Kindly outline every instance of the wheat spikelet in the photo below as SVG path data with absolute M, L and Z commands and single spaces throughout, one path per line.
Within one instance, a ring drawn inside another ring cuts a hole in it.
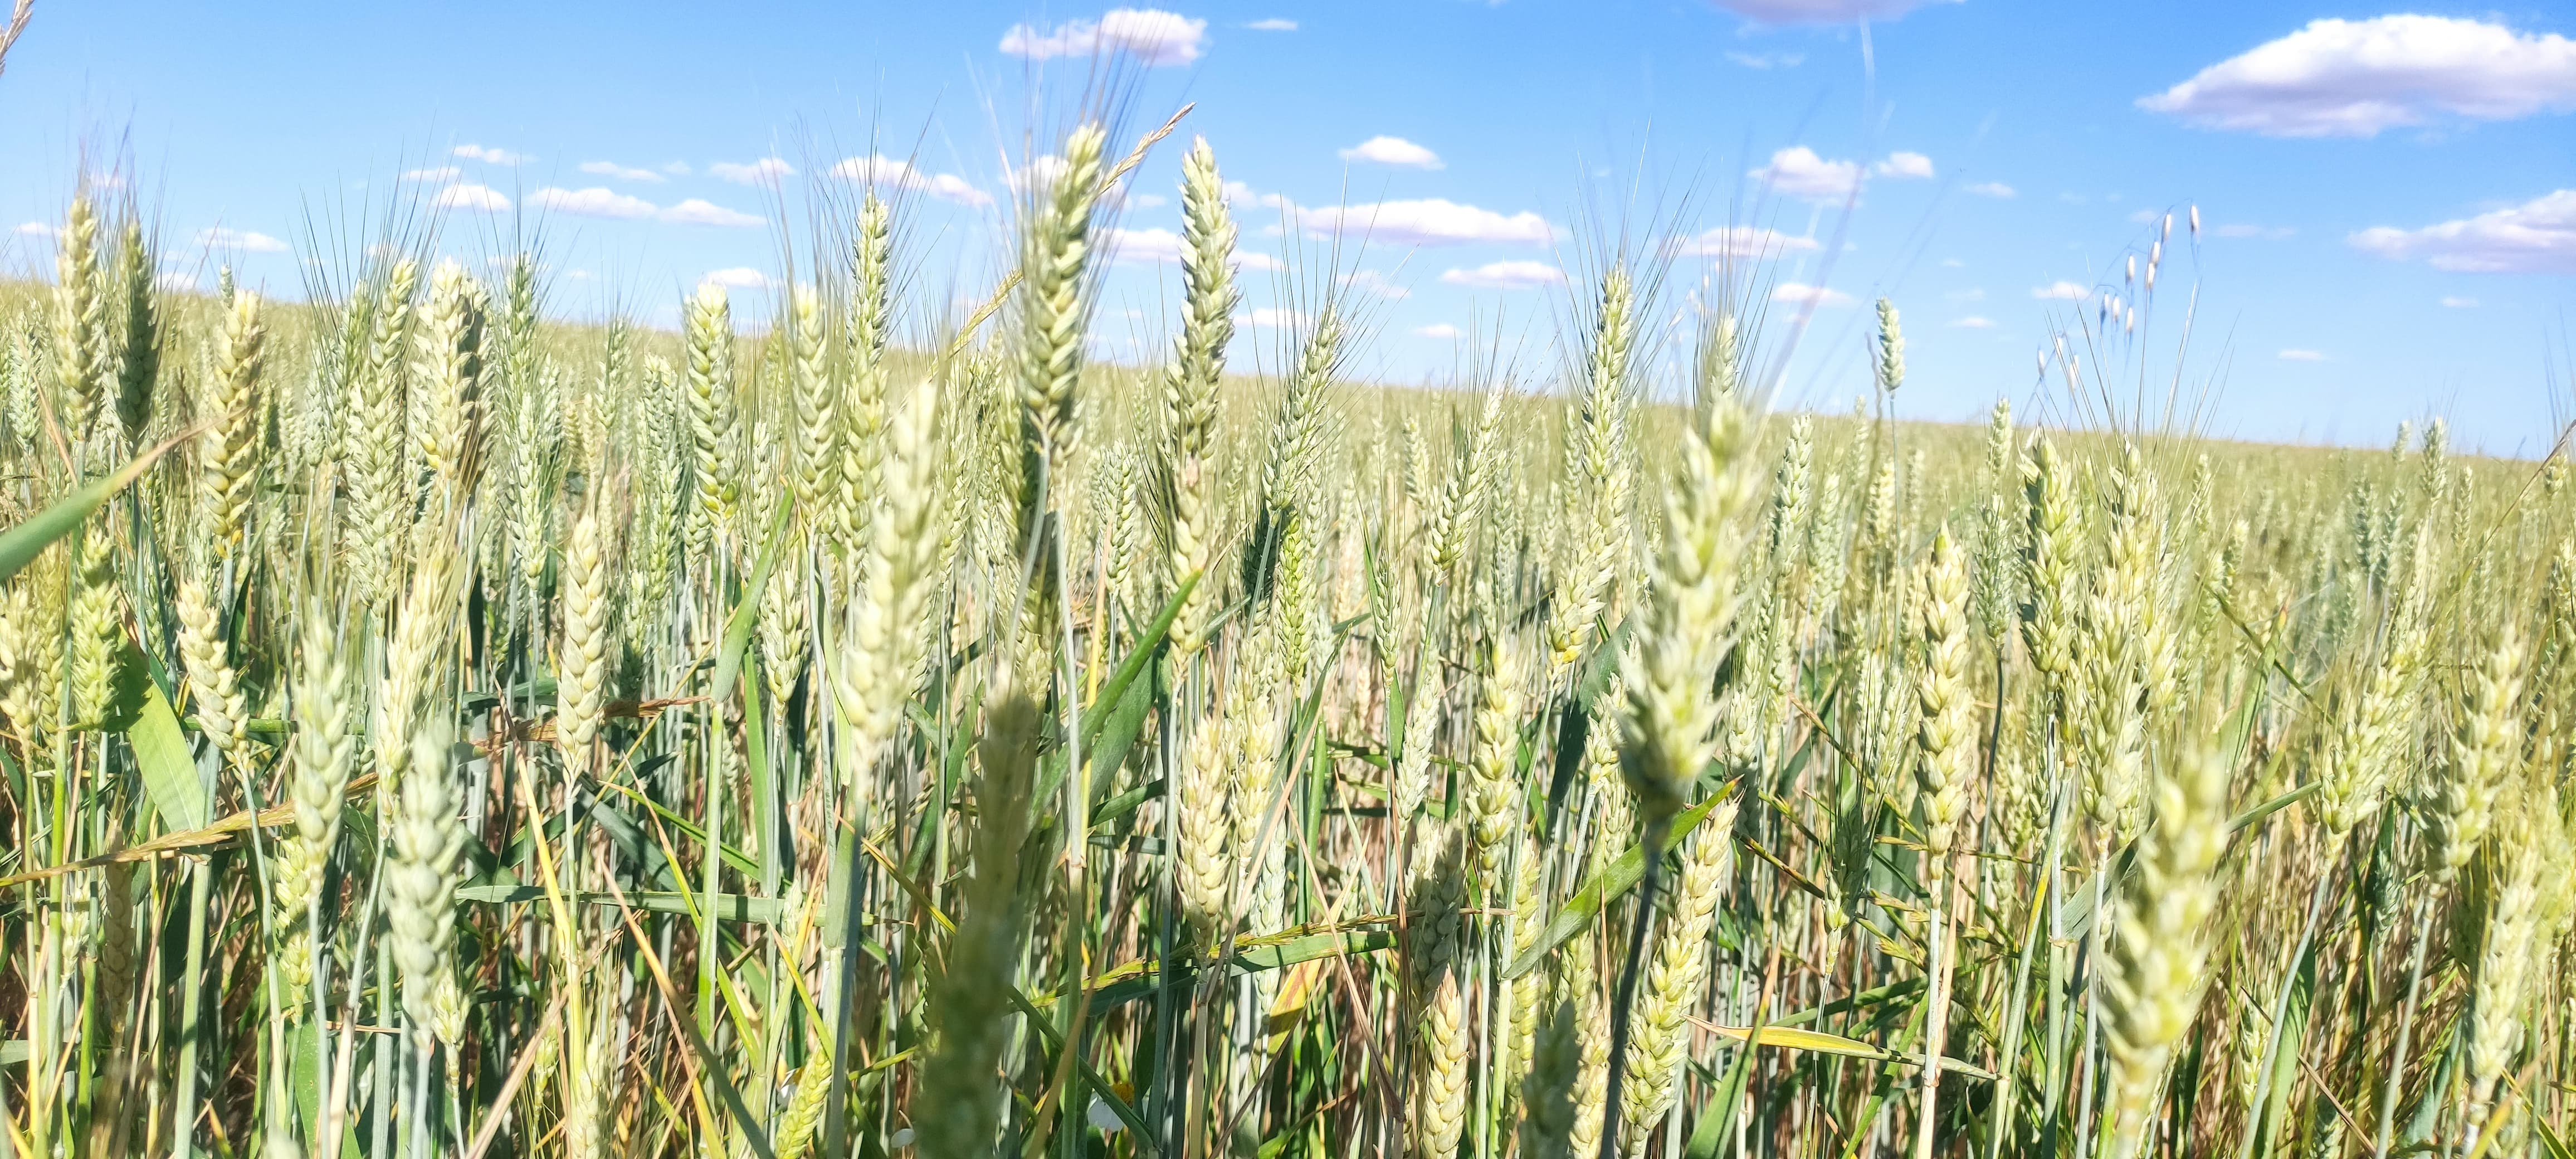
M 1518 777 L 1521 722 L 1525 707 L 1528 662 L 1523 648 L 1507 637 L 1488 647 L 1488 668 L 1479 682 L 1474 716 L 1474 751 L 1471 766 L 1472 780 L 1463 794 L 1482 876 L 1489 889 L 1499 894 L 1505 884 L 1499 874 L 1518 817 L 1522 787 Z
M 740 470 L 734 432 L 733 335 L 730 307 L 723 287 L 712 284 L 701 286 L 686 306 L 686 394 L 691 422 L 693 495 L 688 524 L 689 554 L 695 560 L 712 559 L 717 532 L 732 521 Z
M 200 438 L 200 477 L 201 507 L 209 522 L 208 540 L 218 554 L 231 554 L 242 537 L 256 480 L 261 430 L 257 393 L 264 355 L 265 330 L 260 318 L 260 299 L 243 292 L 232 297 L 217 344 L 216 371 L 207 384 L 206 408 L 216 420 Z
M 123 299 L 124 334 L 117 363 L 119 387 L 116 410 L 121 438 L 117 444 L 121 449 L 138 443 L 151 416 L 162 356 L 162 325 L 155 281 L 158 271 L 154 253 L 147 239 L 139 216 L 127 215 L 119 244 L 116 276 Z
M 1968 580 L 1960 554 L 1945 528 L 1935 537 L 1930 567 L 1924 574 L 1917 630 L 1923 657 L 1917 676 L 1917 777 L 1924 801 L 1928 884 L 1937 896 L 1957 825 L 1965 809 L 1967 788 L 1975 761 L 1975 700 L 1968 681 Z
M 127 639 L 112 520 L 93 518 L 79 535 L 71 603 L 70 673 L 72 684 L 72 728 L 83 731 L 104 728 L 111 712 L 120 651 Z
M 0 704 L 20 742 L 20 758 L 32 767 L 50 767 L 55 761 L 50 739 L 57 730 L 65 670 L 63 647 L 66 593 L 62 548 L 49 548 L 0 591 Z
M 789 474 L 802 520 L 824 527 L 827 497 L 836 498 L 842 465 L 841 424 L 837 414 L 836 384 L 827 361 L 830 345 L 821 297 L 814 286 L 798 285 L 790 288 L 784 329 L 788 342 L 789 381 L 794 414 L 793 462 Z
M 2464 688 L 2447 759 L 2439 768 L 2423 811 L 2426 839 L 2432 871 L 2446 880 L 2468 864 L 2484 841 L 2522 745 L 2520 716 L 2523 646 L 2517 631 L 2509 624 L 2500 629 Z
M 1456 1154 L 1465 1129 L 1469 1072 L 1469 1043 L 1465 1001 L 1456 972 L 1444 970 L 1425 1001 L 1416 1049 L 1415 1088 L 1407 1124 L 1414 1159 L 1448 1159 Z
M 320 894 L 325 869 L 339 838 L 346 787 L 353 769 L 356 746 L 356 666 L 343 634 L 338 631 L 333 608 L 316 592 L 307 592 L 298 611 L 299 643 L 294 690 L 295 735 L 289 750 L 288 798 L 294 813 L 294 832 L 277 850 L 272 895 L 281 920 L 289 931 L 278 951 L 279 975 L 288 995 L 299 1002 L 312 982 L 312 931 L 303 915 Z
M 2146 791 L 2150 822 L 2143 832 L 2134 874 L 2123 884 L 2105 979 L 2105 1029 L 2112 1061 L 2110 1119 L 2114 1130 L 2113 1159 L 2129 1159 L 2140 1151 L 2174 1049 L 2193 1024 L 2206 976 L 2208 949 L 2205 929 L 2219 894 L 2213 871 L 2226 846 L 2230 765 L 2224 746 L 2201 729 L 2163 767 Z
M 1625 452 L 1630 406 L 1630 357 L 1634 340 L 1632 279 L 1625 265 L 1617 265 L 1604 275 L 1589 341 L 1586 388 L 1580 407 L 1580 419 L 1567 448 L 1590 508 L 1573 523 L 1574 556 L 1560 581 L 1551 615 L 1548 688 L 1567 679 L 1589 645 L 1630 548 L 1628 507 L 1632 481 Z
M 941 490 L 941 394 L 936 384 L 926 381 L 916 387 L 889 425 L 883 477 L 886 503 L 869 527 L 862 599 L 851 601 L 849 623 L 834 675 L 841 716 L 853 734 L 845 752 L 844 787 L 857 792 L 894 735 L 905 703 L 919 680 L 925 645 L 924 622 L 932 593 Z
M 218 617 L 201 580 L 190 578 L 180 581 L 177 598 L 180 649 L 190 680 L 191 706 L 209 740 L 231 760 L 245 763 L 250 755 L 245 752 L 248 705 Z
M 403 352 L 410 343 L 417 266 L 407 258 L 390 267 L 377 294 L 342 430 L 349 520 L 341 538 L 353 551 L 353 580 L 368 607 L 380 613 L 387 610 L 400 588 L 399 550 L 413 515 L 406 437 L 409 404 Z
M 1643 639 L 1626 672 L 1631 742 L 1640 752 L 1622 764 L 1647 826 L 1650 855 L 1660 848 L 1652 843 L 1713 755 L 1710 737 L 1717 718 L 1710 687 L 1734 612 L 1734 572 L 1741 554 L 1741 534 L 1734 521 L 1749 498 L 1750 484 L 1740 464 L 1747 441 L 1746 422 L 1731 396 L 1715 393 L 1703 401 L 1681 447 L 1681 465 L 1666 494 L 1666 539 L 1653 567 Z
M 56 257 L 57 281 L 52 339 L 62 409 L 74 440 L 87 440 L 105 418 L 107 380 L 114 371 L 97 233 L 98 221 L 89 196 L 84 192 L 73 199 L 58 239 Z
M 1082 334 L 1088 318 L 1083 296 L 1094 205 L 1101 192 L 1101 157 L 1106 135 L 1098 125 L 1084 124 L 1067 135 L 1054 179 L 1037 195 L 1023 232 L 1020 337 L 1016 350 L 1019 397 L 1032 442 L 1042 456 L 1055 458 L 1070 448 L 1075 432 L 1076 385 L 1082 365 Z
M 467 835 L 457 815 L 461 806 L 448 762 L 452 725 L 440 713 L 419 716 L 403 742 L 409 753 L 390 826 L 389 861 L 384 871 L 388 936 L 393 956 L 401 971 L 402 1003 L 416 1048 L 426 1054 L 436 1042 L 457 1043 L 443 991 L 454 984 L 449 954 L 455 923 L 454 891 L 461 882 L 457 864 Z
M 1184 160 L 1182 182 L 1184 314 L 1170 369 L 1163 374 L 1153 475 L 1154 511 L 1166 585 L 1174 587 L 1191 575 L 1202 575 L 1214 559 L 1217 465 L 1211 460 L 1226 349 L 1234 332 L 1233 315 L 1241 297 L 1234 284 L 1233 252 L 1236 232 L 1212 150 L 1201 137 Z M 1216 601 L 1216 584 L 1204 578 L 1191 592 L 1173 623 L 1171 635 L 1176 653 L 1185 658 L 1205 647 L 1207 622 Z
M 414 428 L 415 453 L 431 475 L 433 494 L 445 497 L 440 505 L 452 508 L 473 492 L 479 469 L 482 432 L 483 343 L 487 305 L 485 290 L 457 262 L 442 262 L 433 273 L 428 308 L 418 335 Z
M 1717 805 L 1683 846 L 1681 869 L 1672 891 L 1672 906 L 1659 930 L 1637 1002 L 1621 1092 L 1624 1147 L 1629 1154 L 1641 1154 L 1649 1137 L 1676 1101 L 1680 1069 L 1689 1054 L 1688 1020 L 1699 994 L 1712 949 L 1709 937 L 1721 891 L 1732 871 L 1736 804 L 1732 800 Z
M 572 519 L 565 543 L 562 577 L 563 619 L 556 696 L 556 740 L 569 774 L 577 778 L 593 773 L 609 675 L 611 635 L 608 625 L 612 602 L 605 528 L 601 527 L 602 488 L 594 486 Z

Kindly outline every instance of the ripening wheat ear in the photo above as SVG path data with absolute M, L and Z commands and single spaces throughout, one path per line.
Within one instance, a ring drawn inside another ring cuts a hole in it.
M 847 365 L 841 377 L 843 393 L 834 408 L 838 422 L 840 504 L 836 507 L 833 533 L 845 556 L 856 556 L 866 541 L 867 526 L 879 497 L 877 477 L 884 452 L 887 371 L 883 359 L 891 327 L 891 208 L 871 190 L 865 196 L 853 230 L 849 318 L 845 333 Z
M 481 457 L 483 350 L 487 297 L 483 288 L 459 264 L 444 261 L 433 273 L 428 312 L 418 336 L 418 403 L 413 410 L 424 420 L 413 433 L 417 454 L 434 480 L 435 501 L 422 518 L 435 520 L 435 508 L 459 506 L 474 490 Z
M 90 439 L 105 415 L 107 381 L 114 369 L 98 242 L 98 217 L 87 193 L 74 197 L 58 242 L 53 341 L 54 361 L 60 389 L 61 410 L 71 425 L 69 435 L 75 442 Z M 105 470 L 105 463 L 91 463 L 87 469 Z
M 119 451 L 137 445 L 151 416 L 162 353 L 162 325 L 156 284 L 157 260 L 138 215 L 127 215 L 119 246 L 117 278 L 123 298 L 124 331 L 118 364 L 117 416 L 121 435 Z
M 289 752 L 288 796 L 294 812 L 294 832 L 277 850 L 272 894 L 285 935 L 278 951 L 279 971 L 291 1001 L 302 1001 L 315 973 L 314 953 L 322 910 L 321 889 L 327 865 L 339 839 L 346 789 L 354 766 L 358 699 L 357 666 L 334 607 L 321 585 L 309 583 L 297 610 L 298 631 L 293 713 L 296 729 Z
M 1672 890 L 1672 905 L 1654 945 L 1637 1003 L 1622 1089 L 1624 1147 L 1628 1154 L 1643 1154 L 1649 1137 L 1675 1103 L 1682 1068 L 1690 1052 L 1689 1016 L 1699 999 L 1712 948 L 1710 934 L 1723 889 L 1732 871 L 1737 804 L 1732 799 L 1716 806 L 1683 846 L 1680 872 Z
M 789 477 L 803 519 L 820 527 L 824 523 L 825 498 L 836 493 L 841 469 L 841 424 L 838 418 L 835 385 L 828 361 L 829 335 L 823 304 L 816 287 L 800 284 L 791 288 L 783 328 L 788 342 L 789 377 L 794 413 L 793 459 Z
M 1236 232 L 1212 150 L 1202 137 L 1184 159 L 1182 193 L 1184 240 L 1182 254 L 1185 298 L 1182 334 L 1176 339 L 1172 364 L 1162 377 L 1160 421 L 1151 486 L 1166 590 L 1173 589 L 1190 576 L 1203 574 L 1212 561 L 1217 517 L 1214 433 L 1226 350 L 1234 331 L 1233 315 L 1241 297 L 1234 284 L 1233 254 Z M 1204 581 L 1193 588 L 1170 629 L 1176 655 L 1185 658 L 1203 649 L 1217 585 Z
M 1625 264 L 1614 266 L 1603 278 L 1589 344 L 1586 390 L 1581 402 L 1580 423 L 1571 434 L 1569 448 L 1588 506 L 1573 522 L 1573 556 L 1560 579 L 1549 626 L 1551 647 L 1546 685 L 1553 690 L 1567 680 L 1588 649 L 1630 549 L 1628 504 L 1632 485 L 1625 445 L 1630 407 L 1630 361 L 1634 339 L 1632 278 Z
M 395 263 L 386 274 L 371 310 L 363 358 L 354 373 L 352 396 L 341 428 L 345 445 L 348 524 L 340 539 L 353 550 L 354 580 L 369 610 L 386 613 L 401 586 L 399 562 L 414 495 L 405 443 L 409 407 L 404 355 L 411 338 L 417 266 L 408 258 Z
M 1083 330 L 1087 320 L 1085 274 L 1090 255 L 1092 216 L 1101 188 L 1104 131 L 1096 124 L 1082 124 L 1067 136 L 1055 177 L 1038 195 L 1022 231 L 1021 333 L 1016 351 L 1020 400 L 1033 443 L 1041 456 L 1053 460 L 1069 450 L 1075 436 L 1076 388 L 1082 365 Z
M 2425 833 L 2432 873 L 2446 881 L 2469 863 L 2485 839 L 2521 749 L 2522 640 L 2513 626 L 2506 624 L 2466 681 L 2447 758 L 2437 769 L 2424 809 Z
M 2193 729 L 2147 787 L 2149 823 L 2142 836 L 2135 871 L 2122 886 L 2105 985 L 2105 1023 L 2112 1061 L 2110 1116 L 2115 1140 L 2111 1159 L 2131 1159 L 2139 1153 L 2174 1050 L 2194 1022 L 2208 971 L 2207 923 L 2219 894 L 2214 868 L 2228 841 L 2229 747 L 2208 728 Z
M 597 738 L 602 723 L 613 638 L 608 622 L 612 603 L 609 563 L 601 512 L 605 487 L 594 481 L 573 518 L 565 544 L 563 566 L 563 629 L 558 655 L 556 738 L 568 773 L 575 778 L 589 775 L 595 767 Z
M 883 476 L 885 503 L 870 524 L 861 597 L 853 601 L 834 673 L 839 712 L 850 733 L 840 753 L 843 790 L 857 794 L 867 785 L 878 761 L 893 739 L 905 704 L 919 680 L 927 637 L 925 628 L 939 542 L 935 531 L 941 512 L 943 445 L 940 433 L 941 392 L 935 381 L 925 380 L 916 386 L 889 426 Z
M 1750 499 L 1751 479 L 1743 461 L 1750 440 L 1746 419 L 1731 396 L 1717 393 L 1700 404 L 1694 427 L 1683 435 L 1679 469 L 1667 488 L 1665 542 L 1653 565 L 1641 643 L 1624 676 L 1629 695 L 1629 737 L 1636 754 L 1622 763 L 1646 824 L 1650 848 L 1714 753 L 1709 738 L 1715 726 L 1716 704 L 1710 689 L 1734 617 L 1736 572 L 1743 547 L 1736 517 Z
M 707 283 L 687 303 L 685 334 L 686 357 L 685 378 L 693 450 L 692 473 L 694 488 L 687 530 L 692 559 L 712 559 L 715 536 L 732 521 L 741 471 L 734 429 L 737 420 L 733 368 L 734 336 L 728 299 L 723 287 Z
M 214 420 L 200 439 L 200 508 L 208 522 L 208 540 L 219 557 L 234 553 L 243 535 L 257 474 L 261 429 L 258 389 L 265 348 L 260 299 L 254 294 L 238 291 L 225 311 L 214 370 L 207 387 L 206 405 Z

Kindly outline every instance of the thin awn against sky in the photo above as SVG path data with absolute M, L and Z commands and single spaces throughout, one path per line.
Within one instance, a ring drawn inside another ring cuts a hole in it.
M 1714 256 L 1766 254 L 1774 316 L 1812 315 L 1785 388 L 1799 404 L 1840 408 L 1865 381 L 1866 301 L 1887 294 L 1906 310 L 1913 369 L 1900 409 L 1926 418 L 1967 418 L 1999 395 L 2031 400 L 2054 333 L 2142 308 L 2141 338 L 2104 347 L 2111 364 L 2161 380 L 2175 372 L 2185 302 L 2199 292 L 2184 380 L 2217 387 L 2208 427 L 2218 435 L 2379 443 L 2404 419 L 2446 414 L 2467 445 L 2535 454 L 2566 409 L 2568 320 L 2576 252 L 2576 14 L 2562 6 L 2399 10 L 2218 2 L 2120 6 L 1965 0 L 1211 2 L 1174 8 L 856 4 L 447 4 L 206 6 L 154 0 L 45 5 L 0 86 L 0 264 L 38 271 L 82 157 L 127 156 L 172 256 L 172 278 L 203 284 L 224 261 L 273 292 L 298 293 L 309 222 L 354 223 L 396 201 L 436 208 L 446 249 L 478 256 L 525 223 L 542 223 L 562 315 L 664 320 L 685 287 L 711 278 L 761 300 L 781 276 L 782 219 L 800 229 L 815 180 L 864 181 L 909 192 L 916 304 L 937 311 L 991 277 L 1037 89 L 1072 89 L 1104 55 L 1129 66 L 1139 122 L 1196 100 L 1186 131 L 1208 135 L 1239 189 L 1248 230 L 1247 353 L 1267 353 L 1299 318 L 1295 285 L 1324 276 L 1325 232 L 1368 235 L 1338 271 L 1374 303 L 1369 375 L 1402 381 L 1439 377 L 1469 341 L 1498 342 L 1535 378 L 1548 370 L 1546 335 L 1602 230 L 1652 224 L 1673 233 L 1686 280 Z M 1172 305 L 1177 149 L 1150 161 L 1120 212 L 1098 325 L 1103 355 L 1138 358 L 1156 347 Z M 2194 205 L 2203 229 L 2176 228 L 2152 299 L 2125 274 L 2126 260 Z

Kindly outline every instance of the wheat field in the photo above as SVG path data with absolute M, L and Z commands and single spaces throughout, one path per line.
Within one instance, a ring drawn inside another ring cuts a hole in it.
M 1785 324 L 1735 309 L 1760 262 L 1683 272 L 1660 246 L 1604 247 L 1567 298 L 1545 374 L 1472 367 L 1445 391 L 1353 381 L 1367 313 L 1323 278 L 1276 374 L 1244 373 L 1236 223 L 1211 144 L 1183 141 L 1183 250 L 1166 347 L 1140 368 L 1093 362 L 1097 228 L 1147 147 L 1085 122 L 1018 207 L 1009 276 L 947 313 L 897 293 L 903 201 L 853 190 L 750 334 L 721 287 L 689 294 L 678 332 L 545 321 L 543 265 L 525 249 L 472 269 L 390 236 L 300 304 L 159 290 L 154 241 L 133 204 L 87 184 L 63 214 L 53 280 L 0 292 L 0 714 L 6 717 L 1 1101 L 10 1146 L 24 1156 L 1416 1156 L 2005 1159 L 2568 1159 L 2576 874 L 2576 517 L 2566 464 L 2453 457 L 2437 422 L 2378 451 L 2225 445 L 2125 408 L 2080 331 L 2047 373 L 2070 423 L 2028 424 L 1999 402 L 1985 430 L 1887 421 L 1906 372 L 1898 306 L 1882 302 L 1859 412 L 1796 414 L 1770 390 Z M 2170 218 L 2125 294 L 2151 302 Z

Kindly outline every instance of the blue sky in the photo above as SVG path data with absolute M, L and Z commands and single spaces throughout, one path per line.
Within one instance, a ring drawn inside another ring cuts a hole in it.
M 2185 382 L 2220 436 L 2376 444 L 2402 420 L 2443 414 L 2466 446 L 2535 455 L 2570 410 L 2570 310 L 2576 299 L 2576 6 L 2394 8 L 2314 3 L 2061 4 L 1972 0 L 1687 0 L 1571 2 L 1147 0 L 1153 8 L 994 4 L 261 4 L 43 0 L 0 88 L 0 269 L 40 270 L 82 157 L 125 160 L 181 277 L 228 259 L 270 293 L 298 295 L 309 221 L 352 238 L 389 205 L 437 205 L 443 249 L 477 258 L 523 221 L 542 227 L 560 315 L 666 320 L 685 289 L 714 273 L 755 313 L 835 165 L 907 188 L 903 242 L 918 327 L 1002 269 L 1010 180 L 1034 126 L 1059 128 L 1099 54 L 1119 61 L 1129 138 L 1191 100 L 1197 109 L 1133 182 L 1096 326 L 1105 355 L 1157 349 L 1178 293 L 1174 267 L 1152 260 L 1178 222 L 1172 189 L 1187 135 L 1204 133 L 1243 192 L 1248 322 L 1237 359 L 1277 361 L 1279 330 L 1335 257 L 1320 229 L 1338 220 L 1370 240 L 1337 256 L 1372 300 L 1358 374 L 1403 382 L 1441 377 L 1473 342 L 1539 378 L 1594 237 L 1623 223 L 1760 246 L 1774 343 L 1809 315 L 1781 388 L 1789 403 L 1839 409 L 1867 385 L 1868 300 L 1891 296 L 1908 322 L 1907 415 L 1968 419 L 2000 395 L 2031 405 L 2057 334 L 2138 303 L 2138 336 L 2074 341 L 2086 383 Z M 2153 296 L 2123 275 L 2130 255 L 2141 261 L 2175 212 Z M 1683 257 L 1673 281 L 1696 281 L 1706 259 Z

